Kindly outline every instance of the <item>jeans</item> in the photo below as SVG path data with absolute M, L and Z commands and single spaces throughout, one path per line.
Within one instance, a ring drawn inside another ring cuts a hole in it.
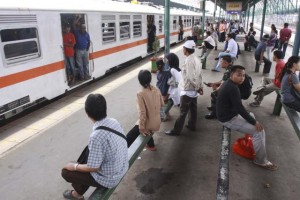
M 263 88 L 260 90 L 259 91 L 256 97 L 255 96 L 255 100 L 258 104 L 262 104 L 261 103 L 264 97 L 265 96 L 271 93 L 276 90 L 281 89 L 279 88 L 275 85 L 274 86 L 273 79 L 265 77 L 263 77 L 262 82 L 261 80 Z
M 281 50 L 283 48 L 282 52 L 283 50 L 283 56 L 285 57 L 286 50 L 288 45 L 288 42 L 286 42 L 286 43 L 279 40 L 279 43 L 278 50 Z
M 167 114 L 168 114 L 174 104 L 174 100 L 173 102 L 172 98 L 169 98 L 167 102 L 163 108 L 164 109 L 164 113 Z
M 215 70 L 220 71 L 221 71 L 221 58 L 225 56 L 231 56 L 231 54 L 229 53 L 224 52 L 220 52 L 218 56 L 219 59 L 217 64 L 215 68 Z
M 239 115 L 237 115 L 229 121 L 228 122 L 220 123 L 229 129 L 240 132 L 244 134 L 249 134 L 253 136 L 252 140 L 255 153 L 256 154 L 255 158 L 255 162 L 259 164 L 265 164 L 268 162 L 267 157 L 266 149 L 265 132 L 264 130 L 260 131 L 261 132 L 257 131 L 255 126 L 247 122 L 244 118 Z M 253 113 L 250 114 L 254 117 Z
M 75 76 L 75 62 L 74 57 L 65 57 L 65 62 L 67 74 L 68 77 L 72 75 L 74 78 Z
M 180 134 L 183 128 L 186 116 L 190 112 L 189 116 L 188 125 L 191 129 L 196 129 L 197 113 L 197 97 L 193 98 L 186 95 L 182 95 L 180 101 L 180 115 L 177 119 L 174 126 L 173 130 L 176 134 Z
M 77 193 L 81 195 L 83 195 L 88 189 L 91 186 L 99 188 L 106 188 L 97 182 L 94 179 L 91 175 L 90 173 L 86 173 L 75 171 L 70 171 L 66 169 L 62 169 L 61 175 L 66 181 L 72 184 L 72 186 Z
M 76 49 L 76 63 L 79 69 L 80 78 L 83 80 L 85 77 L 89 76 L 89 52 L 86 50 L 84 50 Z
M 127 136 L 127 142 L 129 148 L 131 145 L 140 134 L 139 130 L 139 126 L 137 125 L 136 125 L 128 132 L 126 138 Z M 148 142 L 147 144 L 149 147 L 153 147 L 155 146 L 153 138 L 151 136 L 151 138 Z
M 263 73 L 269 73 L 271 68 L 272 62 L 269 60 L 264 56 L 263 58 L 264 66 Z M 257 61 L 261 60 L 260 59 L 260 55 L 255 55 L 256 62 Z

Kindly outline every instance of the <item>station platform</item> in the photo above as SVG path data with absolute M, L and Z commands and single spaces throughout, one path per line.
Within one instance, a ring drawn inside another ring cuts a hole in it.
M 104 95 L 107 101 L 108 109 L 108 116 L 117 119 L 123 126 L 125 132 L 129 131 L 137 120 L 136 93 L 140 88 L 137 78 L 140 69 L 150 69 L 151 65 L 147 58 L 131 66 L 80 89 L 38 110 L 0 128 L 0 186 L 1 199 L 10 200 L 54 200 L 63 200 L 62 193 L 65 189 L 70 189 L 71 185 L 63 180 L 60 174 L 63 166 L 68 162 L 76 159 L 86 145 L 92 129 L 92 123 L 87 117 L 84 110 L 84 102 L 89 93 L 100 93 Z M 198 118 L 197 131 L 192 132 L 185 128 L 179 137 L 166 136 L 163 132 L 172 128 L 179 113 L 179 109 L 175 107 L 170 111 L 172 118 L 168 121 L 162 123 L 159 131 L 154 135 L 157 151 L 153 152 L 145 149 L 121 182 L 111 197 L 112 200 L 205 200 L 216 199 L 216 190 L 218 174 L 222 132 L 222 127 L 217 120 L 208 120 L 203 117 L 208 113 L 206 108 L 210 103 L 211 88 L 204 87 L 204 96 L 198 96 Z M 257 120 L 262 123 L 266 131 L 267 154 L 270 160 L 278 165 L 279 169 L 273 172 L 258 167 L 250 161 L 231 153 L 230 158 L 230 178 L 229 199 L 236 200 L 290 200 L 299 199 L 300 195 L 300 142 L 293 128 L 284 111 L 279 117 L 271 115 L 277 94 L 273 93 L 265 97 L 260 107 L 254 108 L 247 105 L 253 101 L 254 95 L 244 102 L 245 107 L 256 115 Z M 242 53 L 235 63 L 245 66 L 254 83 L 253 89 L 258 88 L 262 75 L 262 65 L 259 73 L 254 73 L 255 63 L 253 52 L 243 52 L 243 44 L 239 43 Z M 223 74 L 210 71 L 217 64 L 214 59 L 219 51 L 212 51 L 207 60 L 207 69 L 203 71 L 203 81 L 208 82 L 220 80 Z M 177 45 L 170 49 L 179 56 L 181 66 L 185 58 L 182 51 L 182 45 Z M 231 137 L 231 143 L 244 135 L 233 131 Z M 90 195 L 94 188 L 90 188 L 85 195 L 86 199 Z M 152 85 L 156 83 L 156 74 L 153 75 Z M 291 54 L 290 46 L 285 59 Z M 196 50 L 196 54 L 200 55 L 200 50 Z M 274 72 L 274 63 L 270 71 Z M 223 49 L 223 42 L 218 48 Z

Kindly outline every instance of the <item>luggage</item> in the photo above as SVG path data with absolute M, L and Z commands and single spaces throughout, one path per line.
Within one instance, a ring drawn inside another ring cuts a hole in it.
M 233 152 L 242 157 L 252 160 L 254 160 L 255 156 L 255 153 L 252 142 L 252 136 L 245 134 L 245 136 L 241 138 L 237 139 L 233 146 Z

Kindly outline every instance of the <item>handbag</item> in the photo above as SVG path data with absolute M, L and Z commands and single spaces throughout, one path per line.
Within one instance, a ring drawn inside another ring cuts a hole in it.
M 292 74 L 290 74 L 288 78 L 288 82 L 291 87 L 290 88 L 290 92 L 293 97 L 298 101 L 300 101 L 300 93 L 297 91 L 292 82 Z
M 88 159 L 89 155 L 89 150 L 88 145 L 87 145 L 82 152 L 77 160 L 77 163 L 80 164 L 87 164 Z M 121 137 L 127 141 L 127 140 L 126 136 L 119 132 L 108 127 L 104 126 L 100 126 L 95 129 L 96 130 L 100 130 L 100 129 L 108 131 L 113 133 Z

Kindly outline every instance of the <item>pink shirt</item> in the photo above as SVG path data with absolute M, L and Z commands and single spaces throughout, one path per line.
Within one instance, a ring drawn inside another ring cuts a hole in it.
M 280 38 L 279 38 L 281 42 L 284 42 L 289 41 L 289 40 L 291 37 L 292 32 L 291 29 L 287 28 L 284 28 L 280 30 Z

